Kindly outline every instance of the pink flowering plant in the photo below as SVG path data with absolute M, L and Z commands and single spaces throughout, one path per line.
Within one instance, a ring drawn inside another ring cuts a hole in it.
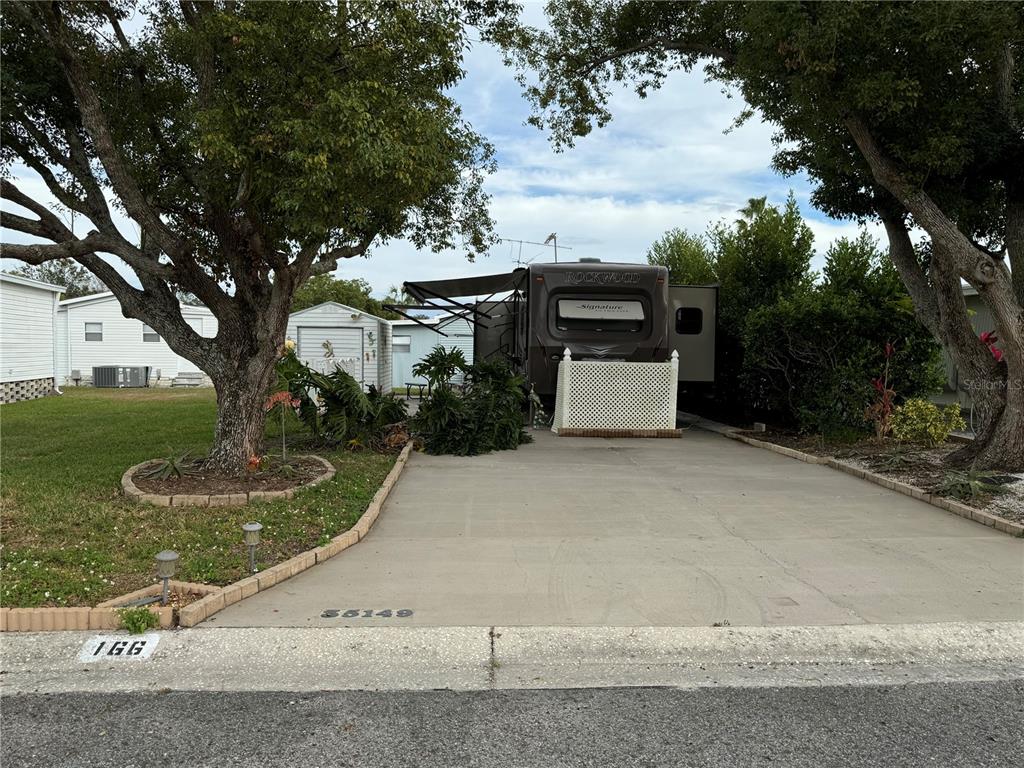
M 884 367 L 881 375 L 871 380 L 872 387 L 875 391 L 875 399 L 867 408 L 865 412 L 865 419 L 873 424 L 876 438 L 879 442 L 891 432 L 891 420 L 894 408 L 895 391 L 890 385 L 890 362 L 895 352 L 895 347 L 893 343 L 887 341 L 884 348 Z
M 1003 351 L 994 345 L 998 342 L 998 338 L 994 331 L 985 331 L 978 336 L 982 343 L 986 345 L 997 362 L 1001 362 L 1003 357 Z

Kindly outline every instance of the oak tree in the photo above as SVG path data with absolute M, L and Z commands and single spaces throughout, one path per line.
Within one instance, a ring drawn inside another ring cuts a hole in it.
M 89 270 L 115 294 L 125 315 L 149 324 L 176 353 L 196 363 L 213 380 L 219 405 L 210 466 L 235 472 L 262 449 L 265 398 L 283 342 L 293 294 L 313 276 L 333 272 L 341 260 L 365 254 L 372 244 L 403 236 L 421 248 L 483 250 L 492 236 L 481 179 L 491 164 L 491 147 L 464 121 L 450 91 L 463 75 L 461 63 L 474 8 L 460 3 L 268 2 L 205 2 L 158 0 L 150 4 L 114 2 L 4 2 L 2 6 L 2 182 L 4 240 L 2 255 L 35 264 L 68 257 Z M 180 314 L 178 293 L 193 295 L 216 315 L 220 328 L 213 339 L 196 334 Z M 72 231 L 55 212 L 57 205 L 87 219 L 88 227 Z M 29 194 L 24 168 L 44 183 L 53 201 Z M 126 235 L 126 219 L 142 233 L 140 240 Z

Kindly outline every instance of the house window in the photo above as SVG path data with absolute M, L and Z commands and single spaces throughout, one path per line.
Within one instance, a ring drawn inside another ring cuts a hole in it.
M 393 345 L 393 352 L 398 353 L 406 353 L 411 351 L 411 336 L 394 336 L 392 341 Z
M 142 334 L 143 342 L 160 342 L 160 337 L 150 326 L 143 324 L 143 329 Z
M 85 323 L 85 341 L 103 341 L 103 324 L 98 322 L 94 323 Z
M 682 335 L 697 335 L 701 333 L 703 329 L 703 312 L 700 308 L 692 307 L 680 307 L 676 313 L 676 333 Z

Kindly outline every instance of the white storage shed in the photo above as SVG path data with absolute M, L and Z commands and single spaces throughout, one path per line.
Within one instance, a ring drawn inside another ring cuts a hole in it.
M 24 277 L 0 272 L 0 402 L 6 403 L 42 397 L 57 389 L 55 337 L 57 333 L 59 298 L 65 288 Z
M 339 367 L 361 382 L 366 390 L 371 385 L 384 392 L 391 391 L 391 327 L 389 321 L 358 309 L 334 302 L 327 302 L 293 313 L 289 319 L 287 336 L 296 343 L 296 355 L 310 367 L 323 372 L 330 372 Z
M 92 383 L 93 368 L 149 368 L 149 385 L 196 385 L 209 383 L 202 371 L 192 362 L 176 354 L 156 332 L 139 320 L 124 317 L 118 301 L 110 291 L 60 302 L 57 330 L 57 358 L 58 380 L 68 383 L 78 378 L 81 383 Z M 182 314 L 188 324 L 202 336 L 214 338 L 218 327 L 217 319 L 207 307 L 181 304 Z

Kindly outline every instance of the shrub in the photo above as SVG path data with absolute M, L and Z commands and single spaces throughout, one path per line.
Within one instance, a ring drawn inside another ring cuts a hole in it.
M 446 348 L 438 344 L 419 362 L 414 365 L 412 371 L 414 376 L 425 378 L 430 386 L 431 390 L 449 386 L 452 378 L 458 373 L 466 371 L 469 366 L 460 348 Z
M 957 499 L 961 501 L 971 501 L 990 495 L 1001 493 L 1005 490 L 998 477 L 984 472 L 954 470 L 948 472 L 934 490 L 936 494 Z
M 952 404 L 941 409 L 931 402 L 918 398 L 913 398 L 895 409 L 891 420 L 892 432 L 895 437 L 902 441 L 921 443 L 930 446 L 935 446 L 946 440 L 952 431 L 965 428 L 966 424 L 962 416 L 958 405 Z
M 137 607 L 122 608 L 117 611 L 123 628 L 127 630 L 130 634 L 141 634 L 148 630 L 156 627 L 159 623 L 159 616 L 142 605 Z
M 830 436 L 842 433 L 866 433 L 869 421 L 875 425 L 877 435 L 886 433 L 892 404 L 939 390 L 943 379 L 939 347 L 913 315 L 896 272 L 870 239 L 865 236 L 853 241 L 844 240 L 831 247 L 822 283 L 807 284 L 771 304 L 755 309 L 747 316 L 743 332 L 745 397 L 761 412 L 784 423 L 794 423 L 803 430 Z
M 296 410 L 299 417 L 315 437 L 329 443 L 346 443 L 379 449 L 385 447 L 385 434 L 389 426 L 403 421 L 407 418 L 406 402 L 390 393 L 382 393 L 372 386 L 369 393 L 364 393 L 361 384 L 339 367 L 329 374 L 314 371 L 300 361 L 289 351 L 278 364 L 279 386 L 285 387 L 298 404 Z
M 466 384 L 462 393 L 444 386 L 433 388 L 429 396 L 423 400 L 412 422 L 414 432 L 423 442 L 426 452 L 434 454 L 472 455 L 498 450 L 514 449 L 531 438 L 523 428 L 523 413 L 527 398 L 524 379 L 513 373 L 504 361 L 484 361 L 466 368 Z

